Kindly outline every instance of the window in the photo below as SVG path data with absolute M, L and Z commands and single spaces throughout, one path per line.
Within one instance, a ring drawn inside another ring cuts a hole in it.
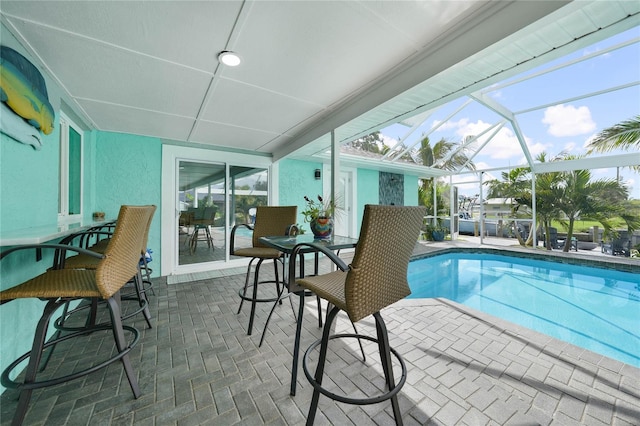
M 80 218 L 82 214 L 82 151 L 83 139 L 82 130 L 65 115 L 60 113 L 60 180 L 58 212 L 61 219 L 68 218 Z

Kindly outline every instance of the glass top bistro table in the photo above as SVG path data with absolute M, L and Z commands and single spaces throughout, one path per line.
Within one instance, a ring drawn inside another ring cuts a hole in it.
M 322 246 L 331 250 L 336 250 L 349 248 L 353 248 L 357 245 L 358 239 L 343 236 L 333 235 L 328 238 L 320 239 L 314 238 L 313 234 L 301 234 L 303 235 L 291 236 L 275 236 L 261 237 L 260 242 L 277 249 L 286 254 L 291 254 L 296 245 L 304 243 Z M 306 252 L 313 252 L 315 251 L 311 245 L 308 250 L 303 250 Z
M 314 238 L 313 234 L 304 234 L 295 236 L 277 236 L 261 237 L 260 242 L 264 244 L 277 249 L 285 254 L 285 268 L 289 261 L 289 277 L 286 284 L 289 290 L 289 294 L 297 294 L 299 297 L 299 309 L 298 313 L 293 358 L 291 388 L 290 393 L 293 397 L 296 391 L 297 373 L 298 362 L 300 347 L 300 339 L 302 324 L 302 320 L 304 309 L 304 301 L 305 293 L 304 289 L 295 284 L 296 278 L 296 261 L 295 256 L 291 256 L 298 245 L 298 254 L 315 253 L 315 269 L 314 273 L 318 274 L 318 249 L 315 247 L 323 247 L 330 250 L 337 250 L 357 247 L 358 239 L 343 236 L 333 235 L 329 238 L 319 239 Z M 304 277 L 304 268 L 300 267 L 300 275 Z M 268 319 L 265 328 L 265 332 L 268 324 Z M 300 265 L 305 265 L 303 260 Z

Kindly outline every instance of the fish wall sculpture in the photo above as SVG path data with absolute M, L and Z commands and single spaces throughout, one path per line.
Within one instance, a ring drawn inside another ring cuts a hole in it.
M 39 130 L 35 128 L 21 117 L 13 112 L 4 102 L 0 102 L 0 132 L 23 144 L 31 145 L 35 150 L 40 150 L 42 146 L 42 136 Z
M 54 127 L 54 113 L 53 108 L 49 101 L 45 82 L 43 76 L 33 64 L 18 52 L 6 46 L 0 46 L 0 101 L 10 109 L 2 108 L 0 116 L 0 131 L 19 142 L 31 145 L 36 149 L 40 149 L 42 144 L 40 132 L 46 135 L 51 133 Z M 23 124 L 25 123 L 39 131 L 34 132 Z M 16 114 L 20 119 L 10 116 Z

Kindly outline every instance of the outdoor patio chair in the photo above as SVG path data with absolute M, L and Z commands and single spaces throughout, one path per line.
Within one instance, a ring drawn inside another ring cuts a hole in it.
M 558 241 L 558 233 L 556 228 L 550 226 L 549 231 L 549 239 L 550 243 L 549 244 L 551 249 L 558 249 L 562 248 Z M 546 237 L 543 233 L 543 243 L 544 247 L 547 247 L 546 242 Z
M 130 291 L 121 294 L 121 300 L 135 300 L 140 307 L 121 318 L 126 319 L 142 312 L 149 328 L 152 328 L 147 293 L 153 290 L 150 279 L 151 271 L 148 266 L 146 256 L 149 231 L 154 214 L 157 208 L 154 204 L 147 206 L 151 212 L 142 237 L 138 265 L 138 273 L 129 281 L 132 287 Z M 96 269 L 100 263 L 101 259 L 80 253 L 69 257 L 65 257 L 65 250 L 57 250 L 54 262 L 54 269 Z M 62 244 L 69 244 L 78 239 L 82 242 L 91 241 L 91 235 L 96 233 L 107 234 L 108 238 L 100 239 L 96 244 L 85 248 L 101 254 L 105 253 L 110 243 L 113 232 L 105 231 L 100 228 L 74 234 L 61 241 Z M 76 312 L 77 310 L 68 312 L 66 306 L 62 315 L 54 324 L 62 328 L 67 316 Z M 77 309 L 80 310 L 86 308 L 86 304 Z
M 327 316 L 321 339 L 313 343 L 306 351 L 303 360 L 303 369 L 314 390 L 306 424 L 313 424 L 320 394 L 343 403 L 362 405 L 372 404 L 391 399 L 396 424 L 402 424 L 397 395 L 406 380 L 406 367 L 402 358 L 396 350 L 390 347 L 385 323 L 380 314 L 381 310 L 410 294 L 407 278 L 408 263 L 418 239 L 426 208 L 420 207 L 365 205 L 361 231 L 352 263 L 348 266 L 332 252 L 319 245 L 315 247 L 334 262 L 339 270 L 323 275 L 306 277 L 297 281 L 298 285 L 317 294 L 332 306 Z M 353 338 L 369 340 L 378 343 L 381 362 L 388 390 L 384 394 L 371 397 L 357 398 L 336 394 L 322 387 L 323 378 L 329 340 L 338 338 Z M 373 314 L 376 323 L 377 338 L 359 334 L 330 335 L 336 315 L 342 310 L 346 312 L 353 324 Z M 314 377 L 308 370 L 309 355 L 319 344 L 321 349 Z M 391 354 L 398 360 L 402 370 L 401 379 L 395 384 Z
M 0 259 L 15 251 L 26 249 L 61 249 L 99 258 L 100 262 L 96 269 L 51 269 L 36 277 L 0 292 L 0 305 L 16 299 L 35 298 L 46 301 L 43 313 L 37 325 L 31 351 L 26 353 L 10 364 L 1 374 L 0 381 L 7 388 L 17 389 L 21 392 L 12 424 L 18 425 L 22 423 L 26 414 L 33 390 L 63 383 L 79 378 L 103 368 L 116 361 L 121 361 L 135 399 L 141 394 L 128 354 L 140 338 L 137 328 L 122 324 L 120 309 L 120 289 L 138 272 L 139 252 L 145 228 L 154 210 L 153 206 L 122 206 L 111 241 L 104 254 L 76 247 L 57 244 L 47 244 L 20 246 L 7 250 L 0 255 Z M 41 358 L 45 350 L 66 340 L 110 329 L 115 342 L 115 351 L 109 351 L 108 357 L 86 368 L 73 365 L 50 373 L 43 371 L 45 379 L 37 380 Z M 106 300 L 111 322 L 85 327 L 79 330 L 45 342 L 49 323 L 56 310 L 70 300 L 87 299 Z M 11 378 L 11 372 L 28 359 L 26 371 L 20 382 Z M 132 335 L 129 344 L 125 338 L 125 330 Z M 63 370 L 67 375 L 53 376 Z M 115 376 L 121 376 L 114 371 Z
M 215 249 L 212 236 L 210 230 L 210 226 L 214 226 L 217 207 L 206 207 L 203 209 L 197 209 L 201 211 L 201 217 L 196 217 L 190 222 L 194 227 L 193 233 L 191 234 L 189 242 L 190 246 L 190 253 L 193 254 L 195 253 L 200 236 L 200 231 L 204 231 L 204 237 L 207 242 L 208 247 Z
M 245 300 L 251 302 L 251 308 L 247 333 L 248 335 L 252 334 L 253 325 L 256 307 L 256 303 L 267 302 L 274 302 L 278 300 L 277 295 L 281 294 L 278 267 L 278 263 L 282 256 L 280 251 L 262 244 L 259 239 L 264 236 L 286 235 L 288 228 L 296 223 L 297 215 L 297 206 L 257 206 L 255 224 L 239 224 L 232 227 L 230 253 L 231 255 L 251 258 L 246 274 L 244 287 L 239 290 L 239 295 L 241 299 L 237 313 L 240 313 Z M 251 247 L 236 249 L 236 231 L 242 227 L 253 230 L 252 243 Z M 275 280 L 269 280 L 259 281 L 259 272 L 261 264 L 266 260 L 272 260 L 274 265 Z M 258 297 L 258 286 L 263 283 L 276 283 L 276 297 Z M 252 265 L 256 260 L 253 284 L 249 284 Z M 248 287 L 252 287 L 252 293 L 247 295 Z
M 617 237 L 613 238 L 609 238 L 607 242 L 603 241 L 601 243 L 601 249 L 602 253 L 610 254 L 614 256 L 622 256 L 629 257 L 631 252 L 631 240 L 627 231 L 617 231 Z
M 191 211 L 181 211 L 179 217 L 178 225 L 180 228 L 181 233 L 184 226 L 186 228 L 190 227 L 195 218 L 195 212 Z

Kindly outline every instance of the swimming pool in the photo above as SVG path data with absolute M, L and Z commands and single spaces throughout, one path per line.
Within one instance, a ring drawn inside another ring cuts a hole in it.
M 640 368 L 640 275 L 635 273 L 495 254 L 457 252 L 437 255 L 412 261 L 409 266 L 408 277 L 412 293 L 408 298 L 447 298 L 470 307 L 635 366 Z

